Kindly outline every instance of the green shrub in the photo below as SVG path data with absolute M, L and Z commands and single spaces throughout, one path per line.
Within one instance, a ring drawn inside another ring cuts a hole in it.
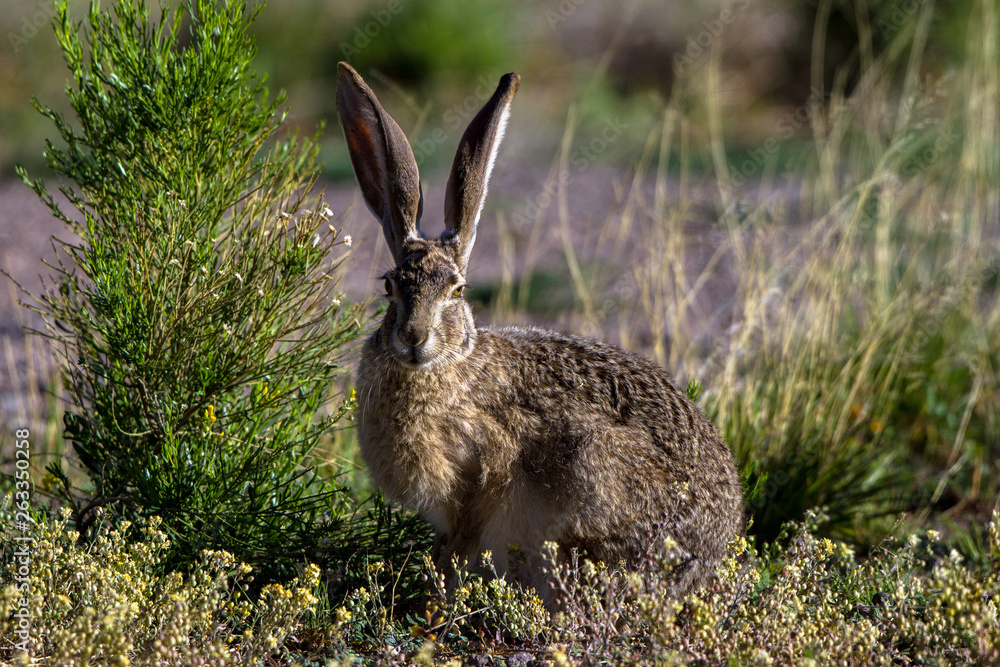
M 361 546 L 385 556 L 408 534 L 405 521 L 398 535 L 381 530 L 378 518 L 358 511 L 347 488 L 317 474 L 310 456 L 319 441 L 354 408 L 351 397 L 329 410 L 344 372 L 343 362 L 365 322 L 361 307 L 343 303 L 337 280 L 350 243 L 317 190 L 316 144 L 312 139 L 280 138 L 282 96 L 272 100 L 250 68 L 255 46 L 246 31 L 264 6 L 249 10 L 244 2 L 187 1 L 164 9 L 159 22 L 151 22 L 145 0 L 121 0 L 107 13 L 93 6 L 85 30 L 70 21 L 66 1 L 58 4 L 54 30 L 70 71 L 69 97 L 77 117 L 76 125 L 36 101 L 36 107 L 56 125 L 63 143 L 47 145 L 47 163 L 72 184 L 62 190 L 77 211 L 67 213 L 41 183 L 20 175 L 79 238 L 78 242 L 55 241 L 59 253 L 52 282 L 35 303 L 48 325 L 46 333 L 66 360 L 65 381 L 73 406 L 64 414 L 65 434 L 85 468 L 93 488 L 76 490 L 66 470 L 50 466 L 83 534 L 102 505 L 128 517 L 160 516 L 171 543 L 167 565 L 193 562 L 204 549 L 225 550 L 258 567 L 280 570 L 296 559 L 325 557 L 341 569 Z

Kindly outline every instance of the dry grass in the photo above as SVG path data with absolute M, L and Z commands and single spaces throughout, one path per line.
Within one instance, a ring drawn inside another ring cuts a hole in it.
M 705 385 L 703 404 L 728 439 L 745 472 L 757 534 L 771 540 L 784 522 L 815 506 L 826 506 L 831 528 L 860 542 L 879 541 L 889 523 L 871 521 L 882 515 L 940 505 L 983 520 L 1000 505 L 1000 434 L 996 417 L 1000 412 L 1000 310 L 995 281 L 1000 261 L 1000 138 L 997 7 L 981 1 L 971 15 L 963 70 L 941 74 L 922 58 L 933 7 L 924 4 L 882 53 L 867 55 L 859 72 L 845 71 L 832 90 L 824 91 L 818 74 L 812 98 L 777 122 L 773 135 L 758 147 L 740 152 L 727 148 L 725 94 L 717 58 L 679 83 L 632 174 L 622 179 L 620 204 L 606 216 L 598 233 L 582 241 L 571 234 L 565 181 L 575 141 L 575 114 L 571 111 L 562 145 L 542 192 L 550 192 L 574 299 L 573 313 L 564 318 L 571 328 L 619 340 L 667 365 L 683 383 L 694 377 Z M 499 244 L 505 270 L 496 304 L 500 319 L 527 319 L 525 289 L 538 274 L 530 253 L 551 221 L 542 210 L 520 239 L 509 233 Z M 799 149 L 784 141 L 790 118 L 812 130 L 812 140 Z M 694 156 L 707 157 L 710 171 L 696 173 Z M 529 253 L 518 275 L 512 258 Z M 709 231 L 688 221 L 712 218 Z M 862 40 L 870 39 L 871 26 L 862 26 Z

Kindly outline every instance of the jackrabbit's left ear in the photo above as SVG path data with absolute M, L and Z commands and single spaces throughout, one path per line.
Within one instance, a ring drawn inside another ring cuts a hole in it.
M 487 191 L 487 187 L 498 148 L 503 136 L 512 100 L 518 88 L 520 77 L 512 72 L 501 77 L 498 87 L 492 97 L 471 122 L 461 140 L 446 189 L 444 220 L 446 228 L 445 236 L 451 235 L 457 245 L 456 262 L 465 270 L 475 239 L 477 226 Z
M 420 237 L 419 223 L 422 207 L 422 197 L 417 166 L 412 150 L 403 132 L 396 123 L 384 110 L 371 90 L 356 71 L 348 63 L 341 62 L 338 66 L 337 110 L 347 143 L 353 168 L 367 206 L 382 225 L 385 238 L 397 265 L 403 260 L 405 241 Z

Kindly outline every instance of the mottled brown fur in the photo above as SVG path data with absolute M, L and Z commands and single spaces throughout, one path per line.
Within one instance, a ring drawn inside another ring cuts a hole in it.
M 474 562 L 483 550 L 493 550 L 499 570 L 506 571 L 507 546 L 517 544 L 527 557 L 511 574 L 545 593 L 539 554 L 544 541 L 585 549 L 593 559 L 635 564 L 665 532 L 678 543 L 677 594 L 703 581 L 720 561 L 727 543 L 743 529 L 743 495 L 731 453 L 705 415 L 674 385 L 665 371 L 646 359 L 599 341 L 532 328 L 496 327 L 477 329 L 461 291 L 480 204 L 470 198 L 485 196 L 489 167 L 517 81 L 509 74 L 463 138 L 448 192 L 458 200 L 448 210 L 445 235 L 436 239 L 423 237 L 411 212 L 413 193 L 392 211 L 391 183 L 378 183 L 387 163 L 404 162 L 401 173 L 416 173 L 411 152 L 395 137 L 385 156 L 352 155 L 367 203 L 382 221 L 397 265 L 387 274 L 388 307 L 379 329 L 366 342 L 357 374 L 359 405 L 358 432 L 362 454 L 376 483 L 389 496 L 424 514 L 438 528 L 438 565 L 445 568 L 452 555 Z M 351 108 L 357 99 L 378 102 L 354 71 L 342 65 L 340 85 L 353 91 L 337 102 L 346 135 L 373 137 L 398 131 L 378 127 L 385 111 Z M 470 195 L 465 182 L 481 190 Z

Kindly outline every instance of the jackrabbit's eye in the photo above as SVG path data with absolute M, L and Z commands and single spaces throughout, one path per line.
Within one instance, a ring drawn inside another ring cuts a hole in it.
M 456 298 L 460 297 L 464 294 L 465 285 L 459 285 L 454 288 L 452 292 L 452 296 Z
M 384 282 L 384 288 L 386 296 L 391 296 L 393 287 L 391 279 L 386 278 Z

